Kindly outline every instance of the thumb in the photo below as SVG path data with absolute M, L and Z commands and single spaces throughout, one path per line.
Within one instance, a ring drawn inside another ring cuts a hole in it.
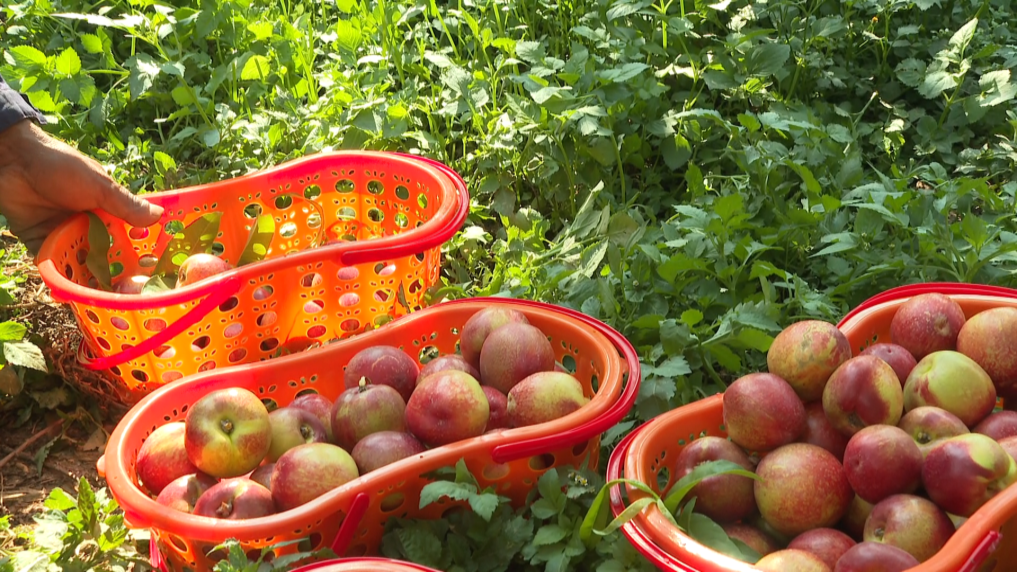
M 110 214 L 124 220 L 129 224 L 135 227 L 148 227 L 159 221 L 164 211 L 163 207 L 152 203 L 134 194 L 111 179 L 107 179 L 100 183 L 103 187 L 103 203 L 100 207 Z

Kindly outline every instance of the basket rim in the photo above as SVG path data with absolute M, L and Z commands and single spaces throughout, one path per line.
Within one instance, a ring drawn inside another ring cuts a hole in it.
M 691 555 L 706 566 L 701 572 L 751 572 L 760 569 L 706 547 L 672 525 L 653 503 L 620 528 L 627 539 L 645 556 L 662 569 L 683 572 L 700 572 L 700 570 L 680 559 Z M 1011 486 L 996 495 L 981 507 L 958 528 L 944 547 L 933 558 L 908 572 L 929 572 L 947 569 L 963 572 L 973 572 L 990 554 L 999 540 L 998 529 L 1013 515 L 1017 515 L 1017 486 Z M 608 481 L 628 475 L 635 480 L 646 482 L 639 462 L 650 438 L 663 431 L 667 431 L 679 420 L 703 411 L 723 408 L 723 394 L 719 393 L 659 415 L 633 431 L 613 452 L 609 460 L 607 476 Z M 862 304 L 836 325 L 842 331 L 863 327 L 872 316 L 904 303 L 910 297 L 923 293 L 936 292 L 946 294 L 956 299 L 981 300 L 1005 300 L 1012 305 L 1017 291 L 995 287 L 981 288 L 977 285 L 954 283 L 936 283 L 906 286 L 882 293 Z M 619 486 L 612 488 L 609 503 L 615 517 L 625 509 Z M 641 492 L 630 487 L 627 492 L 635 499 L 644 496 Z M 670 547 L 675 554 L 665 548 Z
M 444 199 L 433 217 L 421 225 L 394 236 L 383 237 L 361 242 L 324 245 L 234 268 L 210 278 L 180 288 L 141 296 L 108 292 L 79 285 L 65 277 L 55 263 L 63 247 L 58 238 L 61 230 L 87 217 L 87 213 L 78 213 L 69 218 L 48 235 L 34 260 L 41 277 L 51 290 L 54 298 L 63 302 L 75 302 L 115 310 L 146 310 L 187 303 L 209 296 L 220 289 L 281 268 L 318 261 L 324 256 L 333 258 L 348 266 L 373 260 L 380 256 L 393 257 L 414 254 L 440 245 L 456 234 L 469 215 L 470 197 L 465 182 L 460 175 L 446 165 L 428 158 L 386 151 L 332 151 L 309 155 L 237 177 L 206 184 L 145 194 L 145 198 L 155 204 L 165 206 L 175 203 L 182 197 L 281 173 L 305 165 L 366 156 L 408 165 L 431 172 L 434 178 L 442 182 L 438 191 Z M 171 217 L 169 207 L 160 220 L 152 226 L 164 225 Z
M 550 313 L 575 323 L 577 334 L 587 337 L 594 350 L 607 356 L 598 391 L 588 404 L 567 416 L 538 425 L 502 430 L 428 450 L 421 454 L 368 473 L 301 506 L 267 517 L 225 523 L 218 519 L 182 513 L 172 514 L 145 494 L 128 477 L 126 435 L 143 429 L 134 422 L 147 410 L 162 412 L 171 406 L 165 405 L 179 392 L 207 391 L 240 383 L 250 384 L 266 370 L 273 372 L 284 370 L 294 361 L 322 355 L 328 348 L 282 357 L 272 360 L 208 371 L 173 382 L 157 389 L 137 403 L 118 424 L 112 433 L 97 467 L 134 528 L 156 528 L 198 540 L 214 540 L 225 534 L 243 539 L 271 536 L 264 531 L 312 521 L 335 513 L 359 492 L 371 492 L 378 486 L 373 484 L 397 472 L 405 473 L 419 470 L 419 465 L 452 464 L 471 451 L 490 451 L 495 462 L 504 462 L 589 440 L 619 421 L 630 409 L 638 392 L 640 377 L 638 356 L 627 340 L 607 325 L 569 309 L 538 302 L 505 298 L 471 298 L 434 305 L 389 323 L 376 330 L 328 346 L 338 348 L 353 342 L 361 344 L 373 338 L 385 339 L 387 333 L 403 324 L 441 314 L 453 308 L 473 306 L 479 309 L 498 303 Z M 623 377 L 627 372 L 628 379 L 623 388 Z
M 407 561 L 381 557 L 364 557 L 339 558 L 327 560 L 305 565 L 290 571 L 292 572 L 308 572 L 320 570 L 332 565 L 341 564 L 356 564 L 360 563 L 373 565 L 373 569 L 379 572 L 405 571 L 410 570 L 425 572 L 437 572 L 436 570 L 422 565 Z

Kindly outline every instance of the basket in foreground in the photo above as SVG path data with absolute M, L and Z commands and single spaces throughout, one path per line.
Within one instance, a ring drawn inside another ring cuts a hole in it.
M 438 572 L 433 569 L 413 563 L 392 559 L 372 557 L 364 557 L 324 561 L 307 565 L 296 569 L 291 572 Z
M 304 546 L 290 545 L 279 552 L 332 546 L 338 555 L 357 556 L 377 553 L 385 522 L 389 517 L 436 518 L 455 504 L 449 502 L 418 509 L 421 488 L 432 479 L 426 473 L 454 465 L 461 457 L 483 487 L 491 486 L 520 506 L 539 478 L 550 467 L 597 465 L 600 435 L 623 418 L 633 404 L 639 385 L 639 361 L 632 346 L 621 335 L 602 323 L 577 312 L 541 303 L 499 298 L 481 298 L 444 303 L 421 310 L 381 328 L 316 350 L 265 362 L 204 373 L 157 390 L 135 406 L 114 430 L 100 464 L 112 494 L 121 505 L 130 526 L 151 529 L 153 538 L 170 569 L 209 569 L 213 562 L 205 556 L 212 547 L 229 538 L 237 538 L 247 552 L 285 541 L 307 539 Z M 282 407 L 304 392 L 316 391 L 334 401 L 343 390 L 342 369 L 357 351 L 378 344 L 395 345 L 422 362 L 434 355 L 455 353 L 459 330 L 474 313 L 493 304 L 503 304 L 522 311 L 532 324 L 549 336 L 558 360 L 573 370 L 591 401 L 580 409 L 555 421 L 514 429 L 500 430 L 431 450 L 373 471 L 296 509 L 264 518 L 230 522 L 166 510 L 138 489 L 135 463 L 140 446 L 156 427 L 185 417 L 188 405 L 215 389 L 241 386 Z
M 625 477 L 649 485 L 659 492 L 673 485 L 672 477 L 663 488 L 658 486 L 658 474 L 673 461 L 688 442 L 707 435 L 724 437 L 722 395 L 717 395 L 658 416 L 630 434 L 614 451 L 608 465 L 607 479 Z M 936 555 L 909 572 L 1006 572 L 1017 568 L 1017 485 L 997 495 L 967 520 Z M 903 287 L 885 292 L 873 303 L 866 302 L 837 325 L 849 340 L 856 355 L 869 345 L 889 339 L 889 324 L 898 307 L 911 297 L 926 292 L 941 292 L 956 299 L 968 317 L 987 309 L 1002 306 L 1017 307 L 1017 292 L 994 288 L 982 290 L 972 285 L 935 284 Z M 642 512 L 622 527 L 623 533 L 636 548 L 662 570 L 689 572 L 743 572 L 758 571 L 756 567 L 719 553 L 697 542 L 672 525 L 652 503 Z M 621 488 L 614 487 L 610 499 L 613 513 L 617 516 L 625 509 Z M 628 486 L 626 492 L 630 503 L 646 495 Z
M 439 279 L 441 245 L 459 229 L 468 213 L 469 197 L 463 181 L 455 172 L 434 161 L 392 153 L 372 152 L 336 152 L 314 155 L 253 174 L 213 184 L 154 194 L 146 197 L 167 209 L 161 221 L 149 228 L 134 228 L 104 213 L 96 213 L 107 228 L 111 243 L 108 259 L 115 277 L 152 274 L 162 253 L 181 229 L 209 213 L 221 213 L 220 226 L 212 244 L 230 264 L 238 264 L 255 222 L 264 222 L 268 249 L 264 260 L 248 264 L 189 286 L 151 294 L 128 296 L 100 290 L 89 268 L 89 218 L 85 213 L 69 219 L 46 239 L 36 262 L 55 299 L 69 304 L 84 336 L 79 358 L 88 369 L 108 371 L 117 382 L 122 403 L 132 403 L 162 385 L 202 371 L 268 359 L 367 331 L 421 307 L 426 291 Z

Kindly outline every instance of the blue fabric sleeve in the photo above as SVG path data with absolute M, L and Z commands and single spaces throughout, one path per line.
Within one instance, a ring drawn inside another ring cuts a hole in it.
M 0 76 L 0 133 L 23 120 L 28 119 L 44 125 L 45 120 L 42 114 L 30 104 L 28 100 L 9 86 L 4 79 Z

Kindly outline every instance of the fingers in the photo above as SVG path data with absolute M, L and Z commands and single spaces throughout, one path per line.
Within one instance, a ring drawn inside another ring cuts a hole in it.
M 135 227 L 148 227 L 159 221 L 163 213 L 164 209 L 132 193 L 107 177 L 101 184 L 103 201 L 101 208 L 110 214 L 124 220 L 129 224 Z

